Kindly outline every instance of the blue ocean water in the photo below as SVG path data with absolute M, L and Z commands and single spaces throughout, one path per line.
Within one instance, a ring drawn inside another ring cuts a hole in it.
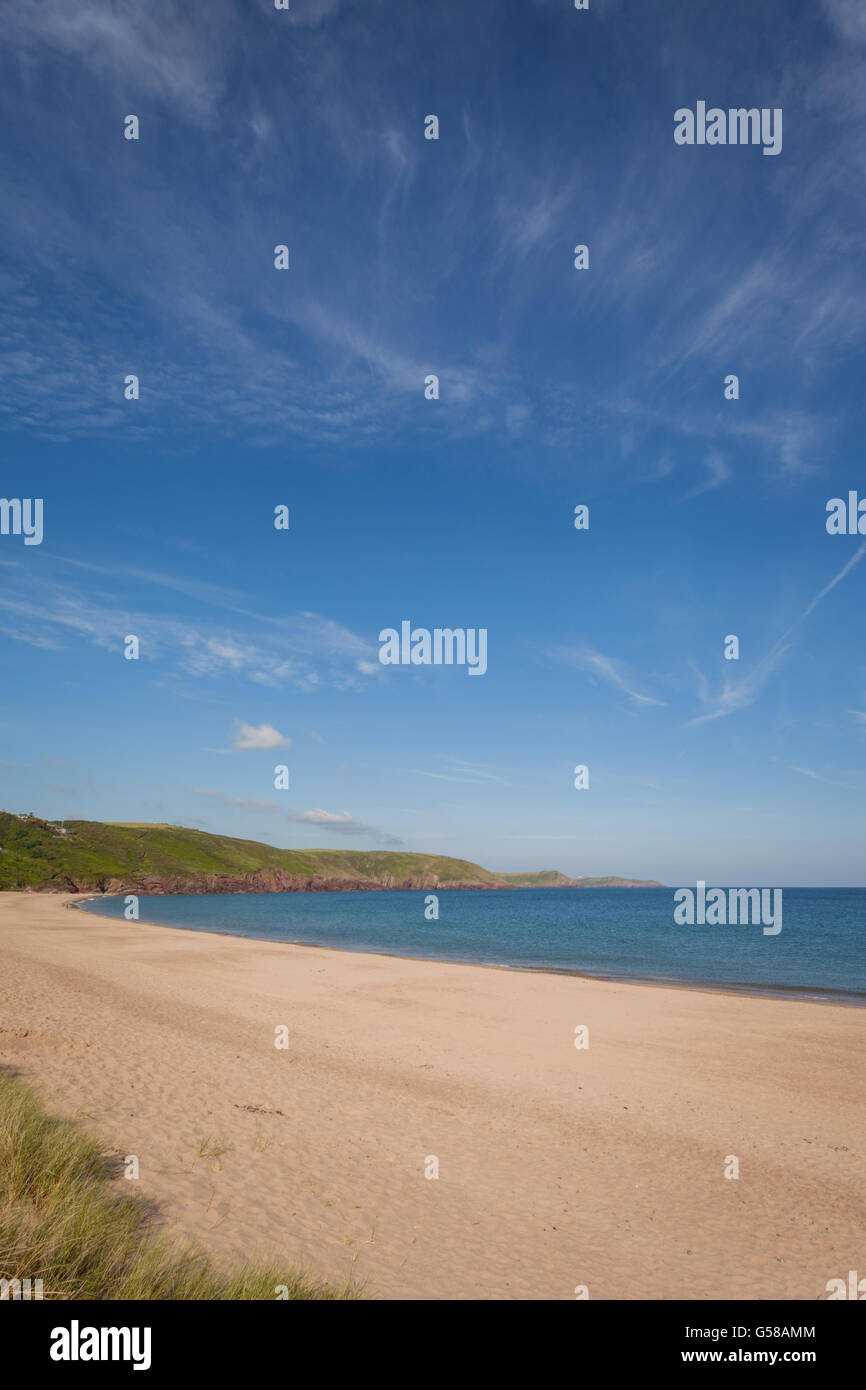
M 783 993 L 866 1005 L 866 889 L 783 889 L 783 926 L 779 935 L 765 935 L 760 925 L 682 926 L 675 924 L 673 888 L 440 891 L 438 920 L 425 920 L 426 891 L 144 896 L 139 897 L 140 921 L 262 939 L 393 955 L 575 973 L 596 977 L 687 984 L 765 993 Z M 89 901 L 86 910 L 121 918 L 125 900 L 116 897 Z

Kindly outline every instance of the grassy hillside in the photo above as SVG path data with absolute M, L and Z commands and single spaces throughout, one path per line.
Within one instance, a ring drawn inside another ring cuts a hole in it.
M 558 871 L 552 870 L 522 873 L 505 873 L 500 876 L 513 887 L 530 887 L 535 888 L 568 886 L 577 882 Z
M 229 879 L 278 871 L 304 881 L 288 886 L 305 887 L 309 879 L 330 886 L 357 884 L 387 887 L 398 885 L 459 884 L 469 887 L 565 887 L 635 886 L 635 881 L 618 878 L 570 879 L 555 870 L 526 873 L 495 874 L 467 860 L 410 852 L 316 849 L 306 850 L 280 849 L 269 845 L 166 824 L 66 821 L 64 836 L 53 823 L 0 811 L 0 889 L 104 890 L 111 884 L 156 880 Z M 222 891 L 242 891 L 244 886 L 226 882 Z M 173 884 L 165 891 L 186 891 Z M 266 878 L 265 891 L 275 886 Z
M 519 888 L 542 888 L 575 887 L 587 888 L 604 887 L 638 887 L 661 886 L 655 881 L 632 880 L 614 876 L 570 878 L 555 870 L 522 873 L 506 873 L 499 876 L 511 886 Z
M 602 887 L 660 887 L 665 886 L 654 880 L 635 880 L 614 876 L 604 877 L 581 877 L 580 886 L 585 888 Z
M 63 887 L 88 883 L 101 888 L 111 879 L 212 875 L 243 875 L 274 868 L 303 877 L 340 880 L 368 879 L 383 883 L 421 876 L 488 886 L 502 883 L 503 879 L 468 861 L 418 853 L 318 849 L 290 850 L 176 826 L 66 821 L 67 836 L 60 835 L 48 823 L 35 818 L 21 821 L 14 815 L 0 811 L 0 888 Z

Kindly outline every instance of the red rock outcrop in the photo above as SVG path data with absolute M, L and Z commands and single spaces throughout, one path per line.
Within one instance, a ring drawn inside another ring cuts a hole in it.
M 54 885 L 54 891 L 77 892 L 98 892 L 110 894 L 133 893 L 144 895 L 364 891 L 474 889 L 506 889 L 512 886 L 498 879 L 483 883 L 439 880 L 434 876 L 412 876 L 398 880 L 387 874 L 387 882 L 373 879 L 317 878 L 291 874 L 274 867 L 246 875 L 199 875 L 194 877 L 166 876 L 99 880 L 95 883 L 65 881 Z

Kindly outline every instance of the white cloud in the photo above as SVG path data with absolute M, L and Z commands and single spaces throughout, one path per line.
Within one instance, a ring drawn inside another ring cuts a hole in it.
M 662 707 L 666 702 L 643 694 L 632 688 L 632 683 L 628 677 L 623 664 L 587 646 L 573 649 L 562 649 L 558 654 L 560 658 L 570 664 L 585 670 L 621 690 L 637 703 Z
M 290 811 L 286 813 L 289 820 L 296 822 L 315 826 L 328 832 L 346 836 L 356 836 L 367 835 L 375 837 L 382 843 L 395 846 L 403 843 L 400 839 L 383 832 L 376 827 L 357 820 L 347 811 L 332 813 L 319 808 L 306 811 Z
M 840 781 L 825 776 L 810 769 L 796 766 L 789 766 L 789 770 L 819 782 L 848 790 L 861 791 L 866 790 L 866 785 Z
M 723 457 L 714 450 L 705 460 L 706 474 L 704 481 L 687 493 L 684 500 L 696 497 L 717 488 L 730 481 L 732 474 L 729 466 Z
M 224 0 L 209 0 L 206 23 L 190 9 L 167 0 L 149 0 L 146 5 L 117 4 L 117 0 L 76 0 L 74 5 L 48 0 L 21 0 L 4 15 L 5 43 L 31 63 L 52 52 L 71 58 L 114 83 L 122 92 L 145 93 L 168 101 L 198 121 L 209 119 L 219 108 L 224 88 L 223 72 L 230 43 L 226 30 L 234 21 L 234 13 Z
M 866 550 L 866 543 L 863 543 L 837 574 L 808 604 L 792 624 L 777 640 L 766 655 L 744 679 L 734 682 L 726 679 L 721 694 L 710 697 L 705 679 L 699 671 L 699 699 L 712 707 L 710 711 L 691 720 L 686 727 L 728 716 L 752 704 L 769 678 L 776 670 L 789 649 L 788 639 L 805 619 L 809 617 L 818 605 L 860 562 Z
M 842 39 L 866 42 L 866 8 L 861 0 L 822 0 L 822 7 L 827 18 Z
M 710 711 L 689 721 L 687 727 L 722 718 L 748 707 L 755 701 L 764 685 L 781 663 L 789 648 L 782 637 L 748 676 L 738 681 L 725 680 L 722 691 L 717 695 L 710 695 L 708 685 L 702 674 L 698 670 L 699 696 L 702 702 L 711 706 Z
M 460 762 L 454 759 L 448 759 L 449 772 L 433 772 L 421 769 L 409 769 L 413 774 L 423 776 L 431 779 L 452 782 L 475 784 L 490 782 L 504 785 L 508 780 L 497 773 L 491 772 L 486 768 Z
M 398 846 L 403 844 L 402 840 L 370 824 L 357 820 L 347 811 L 335 813 L 319 808 L 303 811 L 285 810 L 275 802 L 229 795 L 214 789 L 193 788 L 193 794 L 211 801 L 214 805 L 256 815 L 267 814 L 298 824 L 308 825 L 341 836 L 368 836 L 385 845 Z M 266 730 L 270 726 L 261 726 Z
M 310 811 L 290 813 L 293 819 L 318 825 L 339 826 L 359 828 L 358 824 L 347 810 L 340 813 L 331 813 L 321 809 L 315 809 Z
M 83 638 L 106 651 L 119 651 L 126 633 L 135 633 L 141 638 L 142 660 L 170 664 L 183 675 L 208 680 L 236 676 L 270 688 L 290 686 L 312 694 L 321 688 L 360 689 L 369 677 L 365 663 L 378 674 L 374 645 L 332 619 L 309 611 L 278 617 L 253 612 L 244 596 L 216 587 L 172 582 L 169 576 L 126 568 L 80 565 L 82 572 L 94 571 L 105 586 L 105 595 L 81 590 L 46 573 L 39 578 L 14 571 L 0 591 L 1 628 L 20 641 L 56 650 L 64 649 L 63 637 Z M 217 625 L 210 616 L 194 622 L 123 606 L 119 596 L 127 584 L 134 589 L 137 581 L 175 588 L 192 599 L 234 615 L 242 636 L 233 632 L 224 619 Z
M 238 720 L 239 727 L 234 736 L 234 748 L 239 749 L 273 749 L 291 744 L 291 739 L 280 733 L 270 724 L 264 723 L 259 726 L 252 726 Z

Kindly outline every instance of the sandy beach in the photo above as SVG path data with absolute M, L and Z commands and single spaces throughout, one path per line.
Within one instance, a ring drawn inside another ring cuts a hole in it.
M 120 1155 L 139 1156 L 139 1190 L 156 1204 L 164 1229 L 193 1237 L 218 1260 L 287 1254 L 318 1276 L 339 1280 L 353 1273 L 369 1297 L 426 1299 L 572 1299 L 583 1284 L 592 1299 L 826 1299 L 826 1281 L 864 1267 L 866 1150 L 862 1079 L 866 1015 L 861 1009 L 354 954 L 121 922 L 67 909 L 62 895 L 2 893 L 0 905 L 0 1061 L 36 1083 L 55 1112 L 80 1118 Z M 589 1027 L 589 1049 L 574 1048 L 575 1027 Z M 275 1029 L 289 1028 L 289 1050 L 275 1049 Z M 729 1155 L 739 1159 L 739 1179 L 725 1179 Z M 438 1159 L 438 1179 L 424 1177 L 431 1157 Z

